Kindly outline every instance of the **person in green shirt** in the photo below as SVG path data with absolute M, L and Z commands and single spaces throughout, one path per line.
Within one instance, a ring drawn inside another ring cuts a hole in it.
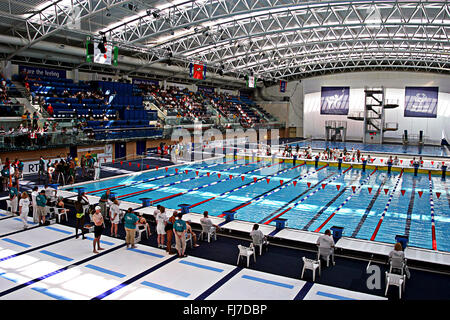
M 178 212 L 175 212 L 174 215 L 176 215 L 177 219 L 174 223 L 173 226 L 176 244 L 176 249 L 178 253 L 178 257 L 181 258 L 187 257 L 187 255 L 185 255 L 186 243 L 186 232 L 187 228 L 186 223 L 182 218 L 182 214 Z
M 101 212 L 103 216 L 103 217 L 107 217 L 107 205 L 109 198 L 110 200 L 110 196 L 111 192 L 109 188 L 101 197 L 99 201 L 99 205 L 101 208 Z
M 136 226 L 139 220 L 138 216 L 133 212 L 132 208 L 129 208 L 126 213 L 124 217 L 124 225 L 126 233 L 126 244 L 128 249 L 131 245 L 132 248 L 136 248 L 135 243 L 135 238 Z
M 12 213 L 15 214 L 17 213 L 18 205 L 18 201 L 19 193 L 16 187 L 15 186 L 11 186 L 9 191 L 9 195 L 11 202 L 12 209 Z
M 37 211 L 39 219 L 39 223 L 40 225 L 45 224 L 46 209 L 45 208 L 47 203 L 47 199 L 45 195 L 45 190 L 41 190 L 39 195 L 36 197 Z

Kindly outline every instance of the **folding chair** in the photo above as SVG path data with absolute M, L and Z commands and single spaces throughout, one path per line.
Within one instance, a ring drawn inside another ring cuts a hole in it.
M 6 201 L 6 211 L 12 214 L 13 214 L 12 209 L 12 201 L 8 199 Z
M 135 241 L 136 243 L 140 242 L 142 238 L 142 234 L 144 233 L 146 234 L 146 238 L 148 239 L 148 235 L 146 225 L 142 224 L 138 224 L 137 226 L 136 224 L 136 232 Z M 141 226 L 145 227 L 142 229 L 138 228 Z

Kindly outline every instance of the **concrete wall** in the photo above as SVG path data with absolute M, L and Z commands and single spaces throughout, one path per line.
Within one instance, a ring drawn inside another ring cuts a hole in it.
M 311 136 L 317 138 L 325 138 L 324 122 L 329 119 L 347 121 L 347 139 L 362 140 L 363 130 L 363 122 L 347 119 L 347 116 L 331 115 L 320 115 L 321 86 L 350 86 L 349 113 L 356 112 L 364 110 L 364 86 L 374 87 L 385 86 L 385 99 L 395 99 L 399 101 L 399 107 L 395 109 L 387 109 L 385 113 L 385 122 L 397 122 L 399 127 L 398 131 L 390 132 L 385 132 L 385 138 L 401 139 L 404 130 L 408 130 L 410 135 L 417 134 L 422 129 L 427 140 L 437 142 L 441 139 L 442 130 L 444 129 L 448 137 L 450 133 L 450 128 L 448 124 L 450 119 L 450 76 L 424 73 L 400 72 L 362 72 L 324 76 L 303 80 L 304 102 L 304 133 L 305 137 Z M 435 86 L 439 87 L 437 118 L 404 118 L 405 92 L 405 86 Z

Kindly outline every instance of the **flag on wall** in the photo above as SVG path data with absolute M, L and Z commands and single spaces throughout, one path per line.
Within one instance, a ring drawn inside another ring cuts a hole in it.
M 247 79 L 247 87 L 251 88 L 255 88 L 256 86 L 256 78 L 253 76 L 248 76 Z
M 190 77 L 195 79 L 202 80 L 206 79 L 206 67 L 205 65 L 197 64 L 190 63 L 189 68 L 190 66 Z
M 280 80 L 280 92 L 284 93 L 285 91 L 286 93 L 287 85 L 287 81 Z
M 405 87 L 405 102 L 404 117 L 437 118 L 438 93 L 439 87 Z

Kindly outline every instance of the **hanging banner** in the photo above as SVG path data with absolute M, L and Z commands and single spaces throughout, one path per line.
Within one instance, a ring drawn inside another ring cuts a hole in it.
M 197 91 L 203 92 L 209 94 L 214 94 L 215 90 L 215 88 L 214 87 L 198 86 L 197 87 Z
M 321 87 L 321 109 L 320 114 L 339 115 L 348 115 L 349 107 L 349 95 L 350 87 Z
M 405 87 L 405 102 L 404 117 L 437 118 L 438 93 L 439 87 Z
M 159 86 L 159 81 L 155 80 L 145 79 L 137 78 L 133 78 L 132 80 L 132 84 L 135 85 L 152 85 Z
M 285 93 L 287 88 L 287 81 L 280 80 L 280 91 L 281 93 Z
M 66 77 L 66 71 L 64 70 L 52 69 L 37 67 L 31 67 L 19 65 L 19 74 L 26 74 L 31 77 L 48 77 L 60 79 L 65 79 Z

